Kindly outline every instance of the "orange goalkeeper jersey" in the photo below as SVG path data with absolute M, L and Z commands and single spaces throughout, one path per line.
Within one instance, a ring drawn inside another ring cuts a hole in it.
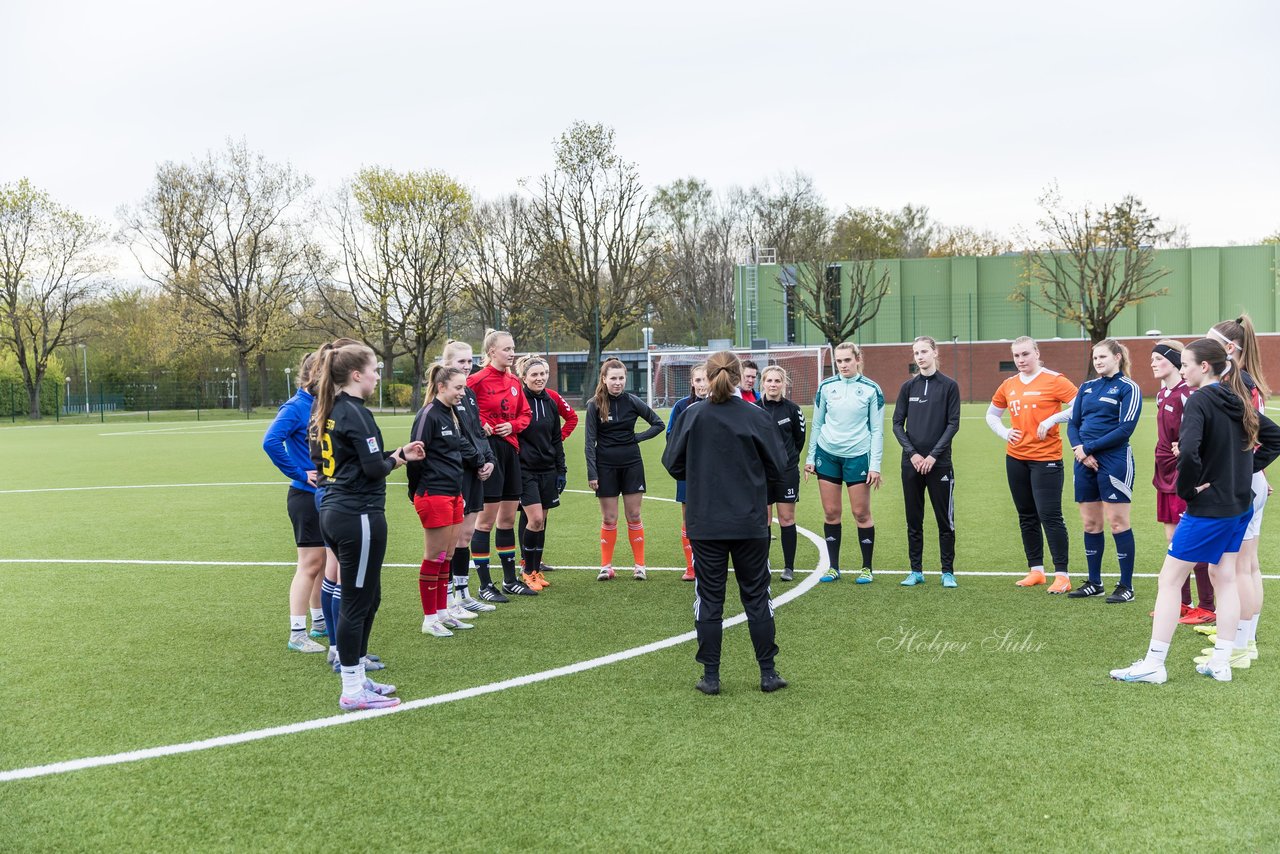
M 1058 425 L 1054 425 L 1042 440 L 1037 437 L 1036 431 L 1042 421 L 1060 412 L 1062 405 L 1073 400 L 1077 392 L 1076 386 L 1064 376 L 1054 371 L 1042 368 L 1031 382 L 1024 383 L 1019 375 L 1008 378 L 999 386 L 992 399 L 992 406 L 1009 411 L 1011 428 L 1021 431 L 1021 439 L 1008 444 L 1007 453 L 1017 459 L 1032 461 L 1060 460 L 1064 454 Z

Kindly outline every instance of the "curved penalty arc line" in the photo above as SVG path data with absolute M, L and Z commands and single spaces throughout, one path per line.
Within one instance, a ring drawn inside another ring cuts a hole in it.
M 567 665 L 444 694 L 408 701 L 392 708 L 360 711 L 193 741 L 8 770 L 0 772 L 0 783 L 55 775 L 207 750 L 344 725 L 473 698 L 580 673 L 628 660 L 696 639 L 696 632 L 690 631 L 639 646 Z M 810 573 L 794 587 L 772 601 L 776 608 L 803 595 L 816 586 L 827 567 L 826 543 L 811 531 L 797 526 L 797 531 L 813 543 L 819 552 L 817 570 Z M 744 612 L 723 621 L 725 629 L 747 621 Z M 652 500 L 673 501 L 669 499 L 648 497 Z

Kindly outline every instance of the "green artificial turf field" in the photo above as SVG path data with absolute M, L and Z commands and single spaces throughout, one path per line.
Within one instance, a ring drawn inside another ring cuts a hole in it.
M 792 687 L 761 695 L 745 628 L 726 630 L 722 696 L 700 695 L 692 640 L 587 670 L 378 717 L 161 757 L 19 780 L 4 771 L 172 745 L 337 717 L 338 681 L 319 656 L 287 652 L 287 591 L 294 553 L 281 479 L 259 448 L 265 421 L 0 426 L 0 595 L 9 619 L 0 664 L 0 850 L 564 850 L 1032 850 L 1267 849 L 1280 837 L 1274 790 L 1280 775 L 1280 741 L 1273 712 L 1280 683 L 1267 642 L 1259 662 L 1225 686 L 1195 675 L 1190 659 L 1205 644 L 1185 626 L 1175 636 L 1166 686 L 1121 685 L 1106 676 L 1146 650 L 1155 579 L 1139 578 L 1134 605 L 1070 600 L 1012 586 L 1024 566 L 1000 448 L 975 405 L 967 406 L 955 449 L 959 590 L 940 589 L 932 517 L 926 512 L 925 588 L 898 587 L 907 563 L 896 442 L 886 438 L 886 486 L 875 495 L 877 582 L 816 585 L 778 607 L 779 668 Z M 599 584 L 590 570 L 559 569 L 546 593 L 478 617 L 475 630 L 447 640 L 422 635 L 415 568 L 421 557 L 421 532 L 396 473 L 389 489 L 390 545 L 372 648 L 391 665 L 382 674 L 408 703 L 622 652 L 691 631 L 693 588 L 671 571 Z M 599 513 L 591 495 L 571 491 L 550 517 L 547 561 L 558 567 L 596 564 Z M 1149 482 L 1154 429 L 1148 414 L 1134 439 L 1138 485 L 1133 513 L 1140 574 L 1158 570 L 1165 546 Z M 678 505 L 645 500 L 648 565 L 681 567 Z M 661 465 L 661 437 L 645 446 L 651 500 L 675 495 Z M 816 485 L 802 484 L 799 525 L 822 532 Z M 585 490 L 580 431 L 569 441 L 570 489 Z M 1280 546 L 1269 518 L 1262 541 L 1263 572 L 1275 572 Z M 1083 574 L 1078 518 L 1065 495 L 1076 582 Z M 406 438 L 409 417 L 379 418 L 389 444 Z M 815 567 L 819 550 L 802 536 L 799 566 Z M 845 566 L 856 565 L 853 536 L 845 536 Z M 616 564 L 629 567 L 628 546 L 619 542 Z M 1103 571 L 1115 574 L 1111 542 Z

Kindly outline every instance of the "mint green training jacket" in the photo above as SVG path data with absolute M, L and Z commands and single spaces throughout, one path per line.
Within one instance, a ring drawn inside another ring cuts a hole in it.
M 870 454 L 869 471 L 880 472 L 884 437 L 884 394 L 876 383 L 860 374 L 848 379 L 839 376 L 829 377 L 821 382 L 816 393 L 812 432 L 813 438 L 809 445 L 806 465 L 814 464 L 818 445 L 829 455 L 847 458 Z

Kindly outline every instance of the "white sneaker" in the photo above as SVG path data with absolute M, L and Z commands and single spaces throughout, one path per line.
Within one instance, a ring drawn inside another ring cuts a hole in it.
M 436 619 L 435 615 L 427 615 L 424 619 L 421 631 L 425 634 L 430 634 L 436 637 L 452 637 L 453 633 Z
M 473 624 L 465 622 L 454 617 L 450 616 L 439 621 L 440 625 L 447 629 L 458 630 L 467 630 L 476 628 Z
M 612 566 L 606 566 L 601 568 L 597 576 L 597 581 L 607 581 L 613 579 L 615 576 L 615 572 Z
M 475 618 L 476 614 L 469 610 L 461 604 L 454 604 L 448 608 L 447 614 L 454 619 L 459 620 L 470 620 Z
M 461 607 L 470 612 L 477 613 L 491 612 L 496 610 L 496 606 L 492 605 L 488 603 L 476 600 L 468 595 L 460 600 Z
M 645 565 L 635 565 L 633 573 L 634 579 L 638 581 L 644 581 L 647 577 Z
M 315 653 L 326 652 L 327 648 L 308 637 L 306 631 L 300 631 L 291 633 L 287 646 L 289 650 L 305 653 Z
M 326 657 L 327 663 L 331 665 L 336 663 L 338 660 L 338 651 L 335 645 L 330 645 L 327 651 Z
M 1206 662 L 1196 666 L 1197 673 L 1208 676 L 1219 682 L 1228 682 L 1232 681 L 1232 669 L 1230 663 L 1215 665 L 1211 662 Z
M 1110 677 L 1115 680 L 1127 682 L 1141 682 L 1155 684 L 1164 684 L 1167 680 L 1167 671 L 1163 665 L 1149 665 L 1144 659 L 1136 662 L 1128 668 L 1118 669 L 1110 671 Z

